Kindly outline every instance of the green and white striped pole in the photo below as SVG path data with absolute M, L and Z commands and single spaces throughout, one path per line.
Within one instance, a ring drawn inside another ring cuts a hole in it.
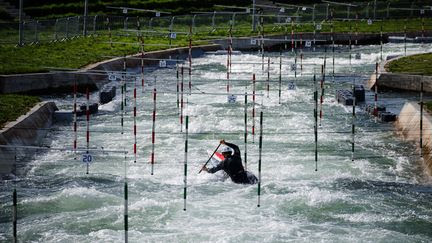
M 184 163 L 184 193 L 183 197 L 184 201 L 184 206 L 183 210 L 186 211 L 186 207 L 187 191 L 187 163 L 188 145 L 188 128 L 189 116 L 186 116 L 186 124 L 185 141 L 185 146 Z
M 261 110 L 260 115 L 260 129 L 259 146 L 259 153 L 258 170 L 258 202 L 257 207 L 260 207 L 260 203 L 261 187 L 261 170 L 262 152 L 262 143 L 263 125 L 263 113 Z
M 124 173 L 124 224 L 125 242 L 127 243 L 128 241 L 128 192 L 127 173 L 127 167 L 126 154 L 125 152 L 125 156 Z

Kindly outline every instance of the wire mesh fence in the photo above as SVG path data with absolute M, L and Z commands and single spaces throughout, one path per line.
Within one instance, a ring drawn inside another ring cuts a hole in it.
M 31 44 L 55 41 L 63 41 L 86 35 L 95 35 L 104 31 L 123 31 L 123 33 L 137 30 L 144 31 L 149 30 L 163 33 L 168 32 L 189 32 L 191 25 L 193 34 L 214 32 L 223 29 L 228 30 L 231 26 L 233 31 L 245 30 L 252 31 L 257 31 L 257 25 L 262 17 L 267 30 L 277 30 L 293 21 L 297 23 L 324 23 L 328 21 L 336 21 L 355 20 L 360 22 L 369 20 L 374 21 L 387 19 L 415 19 L 432 17 L 432 6 L 427 5 L 420 1 L 406 1 L 402 0 L 395 3 L 389 2 L 375 1 L 356 3 L 343 3 L 329 2 L 307 6 L 291 6 L 255 7 L 255 13 L 251 10 L 244 12 L 213 12 L 176 16 L 148 17 L 120 16 L 106 16 L 100 15 L 84 17 L 78 16 L 46 20 L 24 20 L 21 25 L 22 29 L 21 41 L 19 31 L 20 24 L 16 22 L 0 23 L 1 44 Z

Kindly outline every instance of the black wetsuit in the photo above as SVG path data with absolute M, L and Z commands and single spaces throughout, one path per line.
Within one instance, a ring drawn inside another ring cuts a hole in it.
M 239 147 L 234 144 L 225 142 L 225 145 L 231 147 L 234 151 L 233 155 L 225 159 L 215 167 L 208 169 L 208 173 L 214 173 L 220 170 L 223 170 L 229 175 L 233 182 L 237 183 L 248 184 L 254 184 L 257 182 L 257 178 L 252 174 L 245 171 L 242 163 Z

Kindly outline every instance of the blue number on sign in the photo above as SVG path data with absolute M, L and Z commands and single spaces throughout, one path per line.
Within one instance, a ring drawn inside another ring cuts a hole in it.
M 84 154 L 82 158 L 82 160 L 84 163 L 88 163 L 92 162 L 92 156 L 89 154 Z

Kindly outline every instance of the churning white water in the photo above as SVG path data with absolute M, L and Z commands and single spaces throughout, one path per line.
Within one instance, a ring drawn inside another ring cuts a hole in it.
M 189 139 L 186 212 L 183 207 L 185 127 L 181 131 L 176 92 L 176 70 L 168 68 L 147 70 L 145 91 L 138 82 L 137 103 L 137 163 L 133 161 L 133 83 L 128 83 L 125 120 L 122 135 L 120 88 L 114 101 L 101 107 L 98 115 L 90 116 L 90 147 L 107 150 L 126 150 L 128 154 L 109 152 L 94 152 L 89 175 L 79 153 L 76 161 L 73 151 L 39 151 L 33 159 L 21 158 L 22 163 L 29 160 L 16 181 L 1 181 L 0 206 L 0 241 L 10 241 L 12 237 L 12 189 L 16 186 L 18 194 L 18 240 L 24 242 L 119 242 L 124 240 L 124 177 L 126 168 L 128 182 L 129 238 L 130 242 L 288 242 L 427 242 L 432 240 L 432 188 L 430 179 L 424 174 L 414 145 L 403 141 L 397 136 L 392 125 L 374 121 L 362 107 L 357 108 L 354 161 L 351 160 L 351 108 L 337 103 L 334 98 L 336 89 L 351 89 L 352 83 L 361 84 L 372 74 L 376 61 L 380 56 L 378 45 L 354 48 L 353 53 L 361 52 L 361 59 L 352 58 L 350 65 L 347 48 L 338 48 L 335 57 L 335 71 L 338 77 L 332 78 L 332 54 L 327 50 L 327 73 L 321 125 L 318 130 L 318 171 L 315 171 L 313 72 L 317 74 L 317 86 L 321 79 L 320 72 L 324 59 L 323 48 L 315 53 L 305 50 L 302 71 L 298 60 L 296 79 L 291 67 L 294 61 L 292 52 L 283 52 L 281 105 L 278 98 L 279 53 L 271 53 L 269 97 L 266 90 L 267 56 L 263 73 L 260 54 L 248 53 L 232 56 L 231 93 L 252 94 L 252 73 L 256 73 L 257 89 L 255 122 L 256 136 L 252 137 L 252 96 L 248 97 L 248 122 L 247 169 L 258 175 L 259 112 L 263 111 L 263 134 L 261 200 L 258 208 L 257 185 L 240 185 L 205 172 L 198 174 L 200 168 L 221 139 L 238 144 L 244 157 L 244 96 L 237 96 L 236 103 L 227 103 L 227 96 L 215 93 L 226 93 L 226 55 L 206 55 L 193 59 L 192 95 L 183 95 L 186 103 L 184 114 L 189 116 Z M 73 147 L 72 125 L 56 124 L 48 135 L 44 144 L 53 147 Z M 386 105 L 388 110 L 398 113 L 405 101 L 418 99 L 418 94 L 403 94 L 387 92 L 379 94 L 379 103 Z M 154 176 L 150 164 L 154 77 L 156 77 L 157 103 Z M 55 101 L 60 108 L 72 109 L 72 94 L 65 97 L 47 98 Z M 79 119 L 78 141 L 79 147 L 85 147 L 85 116 Z M 403 54 L 403 45 L 386 44 L 383 55 Z M 431 46 L 414 45 L 409 52 L 430 50 Z M 189 92 L 187 70 L 184 71 L 185 92 Z M 373 93 L 368 91 L 366 95 L 367 103 L 373 103 Z M 288 84 L 291 80 L 297 87 L 291 91 Z M 85 102 L 85 96 L 79 96 L 80 103 Z M 97 92 L 91 99 L 97 101 Z

